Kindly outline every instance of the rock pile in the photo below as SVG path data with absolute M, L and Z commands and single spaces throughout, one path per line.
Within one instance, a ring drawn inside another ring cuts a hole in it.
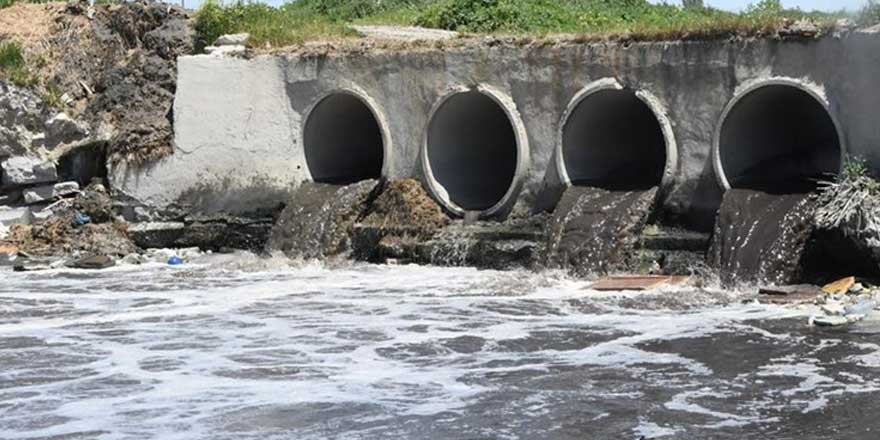
M 223 35 L 218 38 L 213 45 L 205 47 L 205 52 L 210 55 L 217 56 L 238 55 L 245 54 L 247 50 L 247 45 L 251 36 L 247 33 L 241 33 L 239 34 L 233 34 Z
M 873 312 L 880 304 L 880 286 L 876 286 L 863 282 L 857 282 L 856 277 L 847 277 L 829 284 L 822 288 L 823 295 L 818 296 L 815 302 L 820 306 L 821 313 L 811 316 L 810 323 L 814 325 L 825 326 L 836 326 L 860 321 Z
M 127 224 L 113 219 L 111 215 L 110 197 L 102 183 L 95 181 L 82 191 L 67 192 L 74 185 L 66 184 L 54 184 L 51 192 L 45 192 L 51 198 L 38 204 L 15 207 L 0 207 L 0 218 L 8 223 L 6 237 L 0 240 L 0 245 L 28 259 L 38 260 L 60 256 L 76 259 L 94 256 L 114 257 L 123 256 L 136 251 L 136 247 L 127 237 Z
M 60 210 L 70 205 L 69 198 L 76 196 L 80 191 L 79 183 L 75 182 L 58 182 L 58 174 L 54 163 L 33 157 L 17 156 L 1 160 L 0 165 L 0 211 L 0 224 L 6 231 L 13 225 L 29 225 L 35 221 L 44 220 Z
M 839 326 L 857 322 L 874 313 L 880 304 L 880 286 L 872 284 L 866 280 L 859 280 L 854 277 L 846 277 L 828 284 L 823 287 L 812 285 L 798 285 L 775 287 L 765 287 L 759 290 L 759 302 L 781 305 L 812 305 L 818 308 L 816 312 L 812 313 L 808 321 L 810 325 L 823 326 Z
M 366 180 L 350 185 L 336 185 L 320 183 L 304 183 L 294 194 L 273 228 L 266 247 L 270 251 L 280 251 L 292 258 L 312 259 L 338 256 L 346 254 L 351 248 L 351 229 L 369 204 L 380 183 L 375 180 Z

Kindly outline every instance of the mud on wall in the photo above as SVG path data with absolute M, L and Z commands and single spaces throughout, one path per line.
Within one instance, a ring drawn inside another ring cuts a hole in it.
M 784 79 L 809 91 L 835 122 L 841 153 L 857 154 L 880 166 L 880 125 L 871 117 L 880 98 L 875 76 L 880 70 L 880 34 L 855 32 L 808 41 L 755 40 L 739 41 L 631 43 L 487 44 L 482 40 L 456 47 L 403 50 L 333 50 L 260 56 L 250 60 L 197 56 L 180 58 L 175 111 L 175 154 L 146 168 L 117 167 L 112 171 L 115 188 L 150 209 L 192 213 L 245 212 L 283 202 L 300 181 L 311 179 L 302 135 L 309 116 L 318 103 L 337 92 L 357 97 L 372 112 L 381 140 L 381 167 L 381 175 L 393 178 L 415 177 L 430 183 L 424 159 L 431 118 L 440 103 L 456 93 L 487 92 L 503 112 L 515 133 L 511 147 L 497 146 L 497 151 L 517 155 L 514 175 L 497 173 L 509 181 L 509 192 L 495 191 L 494 216 L 527 213 L 553 207 L 566 183 L 559 155 L 564 117 L 578 95 L 598 82 L 613 82 L 647 101 L 664 133 L 665 159 L 659 160 L 657 147 L 645 156 L 665 167 L 662 173 L 661 215 L 665 221 L 704 230 L 710 230 L 724 190 L 712 152 L 720 120 L 729 104 L 754 88 Z M 602 129 L 627 130 L 630 118 L 623 113 L 618 124 L 603 124 Z M 491 163 L 475 164 L 474 176 L 492 172 Z M 347 116 L 338 117 L 339 130 L 346 130 Z M 490 201 L 481 200 L 468 206 L 487 207 Z M 630 146 L 620 154 L 637 154 L 638 149 Z M 643 120 L 648 113 L 643 109 L 632 120 Z M 498 123 L 486 128 L 508 130 L 505 124 Z M 444 197 L 442 183 L 434 197 Z

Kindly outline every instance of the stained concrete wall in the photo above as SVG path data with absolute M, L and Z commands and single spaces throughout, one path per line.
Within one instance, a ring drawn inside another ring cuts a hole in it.
M 301 152 L 299 124 L 301 116 L 292 110 L 287 94 L 281 59 L 262 58 L 251 60 L 198 56 L 180 58 L 178 62 L 178 86 L 173 110 L 175 135 L 174 154 L 157 162 L 142 166 L 111 165 L 110 182 L 117 198 L 130 200 L 140 213 L 151 213 L 155 216 L 175 216 L 189 214 L 247 213 L 272 208 L 285 201 L 291 189 L 308 176 Z
M 392 147 L 383 170 L 389 178 L 423 177 L 419 157 L 432 106 L 456 87 L 486 85 L 512 98 L 528 135 L 529 156 L 521 190 L 508 208 L 518 214 L 552 207 L 563 185 L 554 164 L 562 116 L 574 95 L 595 81 L 614 77 L 623 86 L 652 94 L 671 125 L 678 155 L 675 172 L 662 197 L 665 220 L 703 230 L 711 226 L 723 192 L 712 163 L 713 138 L 723 111 L 739 90 L 757 82 L 785 76 L 802 82 L 824 100 L 839 125 L 845 148 L 880 167 L 880 126 L 874 117 L 880 101 L 880 33 L 855 32 L 811 41 L 749 40 L 744 41 L 620 43 L 490 44 L 486 40 L 454 47 L 405 50 L 342 50 L 256 57 L 250 61 L 199 56 L 181 58 L 175 109 L 176 155 L 143 169 L 114 168 L 112 186 L 150 208 L 176 207 L 188 212 L 244 212 L 284 201 L 297 184 L 308 177 L 301 139 L 302 120 L 313 104 L 333 89 L 355 89 L 372 99 L 376 111 L 382 115 Z

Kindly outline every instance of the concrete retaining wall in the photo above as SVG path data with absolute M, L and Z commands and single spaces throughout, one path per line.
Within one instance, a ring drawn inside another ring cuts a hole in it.
M 810 41 L 749 40 L 743 41 L 580 44 L 572 42 L 521 45 L 481 42 L 457 47 L 403 50 L 333 51 L 321 53 L 261 56 L 251 60 L 197 56 L 180 58 L 175 114 L 175 155 L 145 168 L 114 167 L 111 186 L 150 210 L 192 213 L 244 213 L 284 202 L 297 183 L 309 178 L 302 143 L 303 117 L 316 102 L 334 89 L 356 90 L 370 99 L 386 130 L 391 145 L 382 170 L 390 178 L 424 177 L 420 157 L 431 108 L 452 90 L 488 86 L 511 99 L 528 135 L 528 165 L 521 174 L 522 188 L 500 212 L 524 213 L 553 207 L 563 185 L 555 158 L 563 116 L 572 101 L 586 86 L 613 78 L 625 87 L 652 97 L 671 130 L 678 155 L 671 177 L 664 178 L 663 213 L 666 220 L 699 229 L 709 228 L 724 192 L 713 167 L 713 140 L 723 111 L 739 92 L 760 82 L 785 77 L 802 83 L 822 99 L 839 126 L 846 152 L 865 157 L 880 168 L 880 126 L 875 115 L 880 102 L 880 33 L 857 32 Z

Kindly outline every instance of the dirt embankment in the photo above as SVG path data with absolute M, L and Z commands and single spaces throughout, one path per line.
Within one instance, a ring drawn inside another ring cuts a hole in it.
M 0 246 L 31 256 L 97 254 L 120 257 L 137 249 L 128 237 L 126 223 L 115 217 L 110 196 L 100 178 L 106 177 L 106 161 L 147 162 L 172 154 L 173 132 L 172 109 L 176 86 L 176 58 L 193 51 L 193 35 L 186 10 L 152 0 L 90 6 L 88 2 L 72 1 L 68 3 L 20 4 L 0 9 L 0 42 L 6 54 L 0 65 L 0 203 Z
M 42 114 L 62 112 L 90 126 L 91 140 L 106 142 L 108 156 L 113 160 L 143 162 L 163 157 L 172 152 L 173 131 L 171 113 L 176 84 L 176 57 L 193 51 L 193 37 L 187 12 L 181 8 L 151 1 L 141 1 L 121 4 L 89 6 L 88 2 L 53 3 L 41 5 L 20 4 L 0 10 L 0 42 L 12 42 L 22 47 L 30 80 L 15 85 L 29 90 L 42 98 Z

